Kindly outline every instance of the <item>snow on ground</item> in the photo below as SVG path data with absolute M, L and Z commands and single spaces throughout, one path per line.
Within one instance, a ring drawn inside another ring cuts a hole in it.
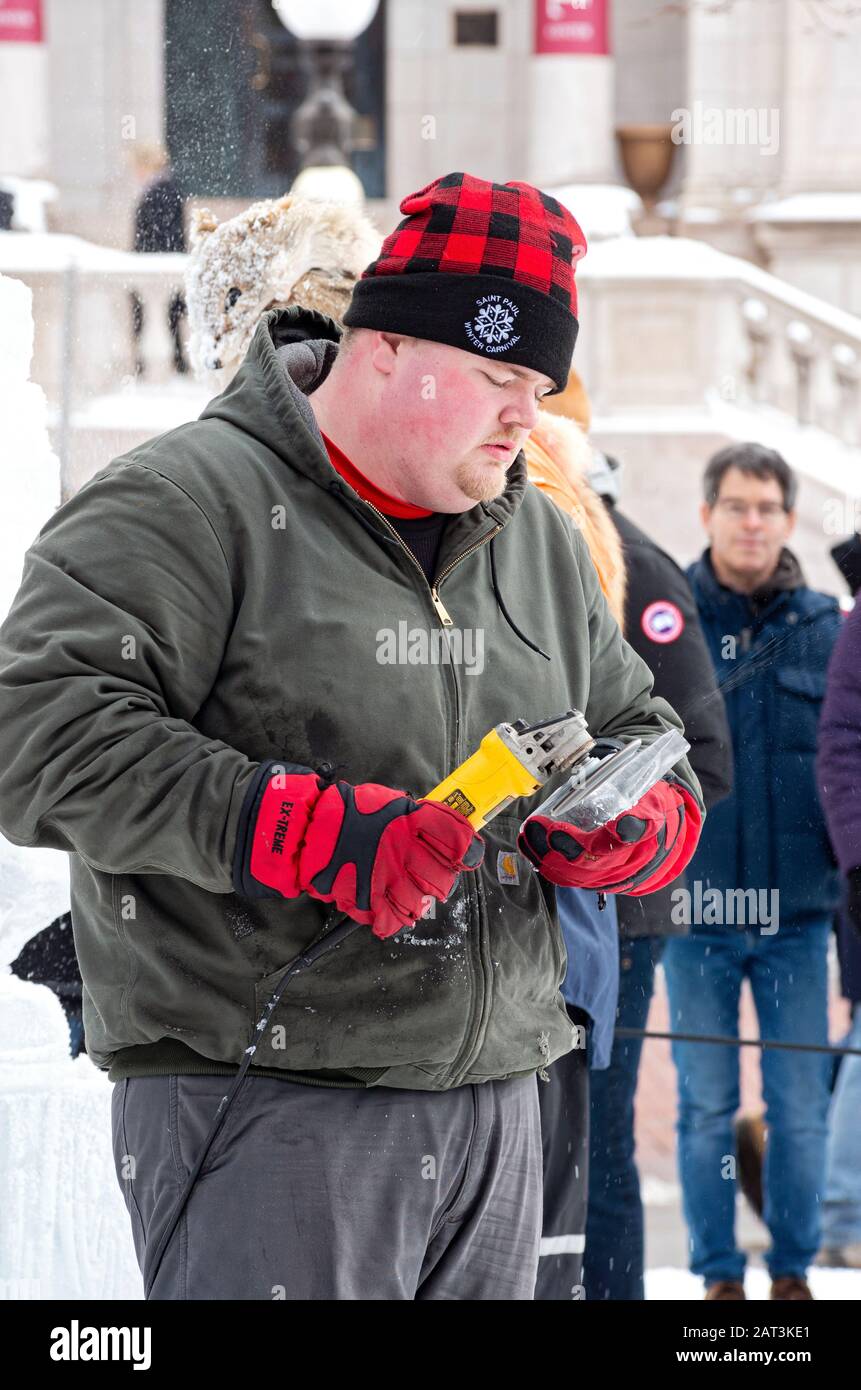
M 703 1280 L 683 1269 L 667 1267 L 647 1270 L 645 1278 L 647 1301 L 702 1301 L 704 1296 Z M 861 1271 L 813 1268 L 809 1272 L 808 1281 L 815 1299 L 819 1301 L 858 1301 L 861 1297 Z M 765 1269 L 749 1268 L 745 1280 L 745 1292 L 748 1299 L 769 1301 L 770 1279 Z
M 641 1176 L 641 1198 L 644 1206 L 653 1206 L 670 1207 L 679 1205 L 681 1198 L 681 1190 L 677 1183 L 667 1181 L 652 1175 L 646 1174 Z
M 16 846 L 0 835 L 0 1184 L 0 1299 L 135 1298 L 142 1296 L 129 1222 L 114 1167 L 111 1146 L 111 1082 L 84 1056 L 71 1060 L 67 1020 L 58 999 L 46 986 L 20 981 L 8 967 L 26 941 L 69 908 L 69 866 L 67 853 Z M 48 444 L 45 394 L 28 379 L 33 340 L 31 292 L 23 283 L 0 276 L 0 416 L 4 421 L 0 521 L 0 619 L 4 618 L 20 585 L 25 552 L 60 502 L 59 465 Z
M 112 1086 L 85 1055 L 70 1059 L 68 1026 L 60 1003 L 49 988 L 0 975 L 0 1173 L 4 1196 L 0 1213 L 0 1299 L 139 1299 L 142 1294 L 129 1221 L 114 1166 L 110 1140 Z
M 685 1264 L 688 1247 L 688 1234 L 683 1215 L 681 1187 L 678 1182 L 645 1171 L 641 1176 L 641 1193 L 645 1209 L 647 1269 L 645 1279 L 647 1300 L 701 1301 L 704 1296 L 703 1279 L 690 1273 Z M 746 1252 L 748 1263 L 745 1286 L 748 1299 L 769 1300 L 770 1280 L 764 1264 L 764 1255 L 770 1243 L 769 1233 L 739 1193 L 736 1202 L 735 1234 L 738 1247 Z M 815 1300 L 858 1301 L 861 1297 L 861 1270 L 820 1268 L 813 1266 L 807 1274 Z

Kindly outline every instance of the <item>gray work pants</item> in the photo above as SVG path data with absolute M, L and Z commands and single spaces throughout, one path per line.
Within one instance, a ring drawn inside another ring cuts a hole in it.
M 375 1088 L 366 1090 L 313 1087 L 278 1078 L 246 1077 L 215 1141 L 164 1257 L 150 1297 L 165 1300 L 533 1300 L 542 1221 L 542 1152 L 536 1079 L 532 1075 L 436 1092 Z M 202 1075 L 166 1075 L 126 1079 L 115 1084 L 112 1100 L 113 1149 L 118 1178 L 129 1213 L 138 1263 L 143 1271 L 232 1078 Z

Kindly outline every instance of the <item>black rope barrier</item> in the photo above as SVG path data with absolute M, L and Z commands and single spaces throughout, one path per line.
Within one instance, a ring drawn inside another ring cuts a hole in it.
M 698 1035 L 683 1033 L 650 1031 L 627 1028 L 616 1028 L 614 1036 L 618 1038 L 644 1038 L 726 1045 L 740 1047 L 755 1047 L 763 1049 L 788 1050 L 825 1053 L 832 1055 L 852 1055 L 861 1056 L 861 1048 L 786 1042 L 773 1040 L 751 1039 L 717 1035 Z

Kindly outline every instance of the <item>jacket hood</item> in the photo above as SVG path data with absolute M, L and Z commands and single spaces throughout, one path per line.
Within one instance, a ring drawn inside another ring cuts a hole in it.
M 335 360 L 342 330 L 333 318 L 299 305 L 265 312 L 260 319 L 245 358 L 229 385 L 205 407 L 200 419 L 222 419 L 251 435 L 328 492 L 334 483 L 355 502 L 359 498 L 331 465 L 313 412 L 306 398 L 327 376 Z M 516 513 L 527 487 L 526 464 L 522 451 L 510 466 L 505 492 L 491 502 L 481 503 L 454 519 L 450 529 L 467 534 L 490 516 L 503 525 Z
M 800 564 L 796 556 L 787 548 L 783 546 L 774 572 L 765 583 L 749 595 L 752 606 L 757 609 L 764 607 L 780 592 L 789 591 L 805 586 L 806 581 Z
M 620 499 L 622 466 L 617 459 L 593 448 L 588 476 L 590 484 L 606 503 L 612 506 Z
M 326 378 L 337 354 L 340 330 L 335 321 L 316 311 L 292 308 L 267 312 L 261 317 L 244 360 L 225 390 L 208 403 L 200 419 L 221 419 L 250 435 L 321 486 L 327 487 L 335 472 L 330 465 L 306 394 Z

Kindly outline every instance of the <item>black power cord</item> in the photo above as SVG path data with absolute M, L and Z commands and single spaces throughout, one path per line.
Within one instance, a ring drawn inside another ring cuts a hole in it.
M 178 1197 L 151 1259 L 147 1261 L 144 1271 L 144 1298 L 149 1300 L 156 1278 L 168 1246 L 208 1154 L 247 1073 L 257 1049 L 288 983 L 297 975 L 339 944 L 363 924 L 347 919 L 330 930 L 285 967 L 285 971 L 256 1026 L 253 1038 L 229 1090 L 222 1098 L 199 1155 Z

